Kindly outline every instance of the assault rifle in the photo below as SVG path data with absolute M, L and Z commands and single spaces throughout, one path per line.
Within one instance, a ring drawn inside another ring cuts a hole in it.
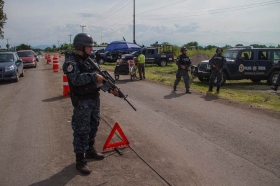
M 101 71 L 98 65 L 89 57 L 86 59 L 93 67 L 95 67 L 101 76 L 102 76 L 108 81 L 104 81 L 102 86 L 101 89 L 102 90 L 105 92 L 111 89 L 115 89 L 115 87 L 118 91 L 119 95 L 119 97 L 124 99 L 136 112 L 136 108 L 126 99 L 127 97 L 127 95 L 124 95 L 119 88 L 115 85 L 115 81 L 114 80 L 107 71 Z

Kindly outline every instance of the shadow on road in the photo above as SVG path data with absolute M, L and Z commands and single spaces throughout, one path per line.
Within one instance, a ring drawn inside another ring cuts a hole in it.
M 183 95 L 185 95 L 185 93 L 178 93 L 174 91 L 171 91 L 169 95 L 164 96 L 164 99 L 170 99 L 179 97 Z
M 72 164 L 64 168 L 59 172 L 56 174 L 55 174 L 49 178 L 45 180 L 40 181 L 36 183 L 31 184 L 30 186 L 60 186 L 65 185 L 77 175 L 79 175 L 77 174 L 84 176 L 77 171 L 74 170 L 76 170 L 75 165 L 75 163 Z
M 217 94 L 213 94 L 213 93 L 206 92 L 206 95 L 201 97 L 202 98 L 206 99 L 204 100 L 206 101 L 210 101 L 219 99 L 219 98 Z
M 56 96 L 58 97 L 49 98 L 41 101 L 46 102 L 51 102 L 60 100 L 64 99 L 68 99 L 68 97 L 60 96 Z

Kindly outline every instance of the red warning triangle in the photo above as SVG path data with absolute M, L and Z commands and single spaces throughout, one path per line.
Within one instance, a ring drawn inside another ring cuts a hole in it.
M 103 147 L 103 151 L 109 149 L 116 148 L 124 146 L 129 146 L 129 142 L 126 137 L 122 130 L 117 122 L 116 122 L 114 126 L 105 143 Z M 118 131 L 123 141 L 119 142 L 117 142 L 110 144 L 110 142 L 113 136 L 116 131 Z

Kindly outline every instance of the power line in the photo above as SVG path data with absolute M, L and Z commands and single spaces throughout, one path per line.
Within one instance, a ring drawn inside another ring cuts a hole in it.
M 259 7 L 272 5 L 275 4 L 280 3 L 279 0 L 272 0 L 274 1 L 269 1 L 258 3 L 251 4 L 233 7 L 224 8 L 208 10 L 199 11 L 191 12 L 187 15 L 181 15 L 176 17 L 172 17 L 158 18 L 150 18 L 150 20 L 167 19 L 173 19 L 185 17 L 197 16 L 201 16 L 207 14 L 212 14 L 228 12 L 233 11 L 237 11 L 246 9 L 250 9 Z M 136 14 L 137 15 L 145 14 L 145 13 L 160 9 L 177 4 L 182 2 L 184 1 L 181 1 L 174 3 L 160 7 L 147 11 Z M 113 28 L 111 27 L 120 23 L 123 23 L 122 26 L 127 24 L 132 21 L 130 21 L 126 23 L 123 22 L 126 20 L 130 19 L 132 18 L 129 18 L 125 19 L 121 19 L 121 21 L 115 22 L 116 23 L 110 25 L 110 28 L 114 30 L 117 30 Z
M 159 9 L 167 7 L 180 3 L 184 1 L 185 1 L 187 0 L 184 0 L 177 2 L 167 5 L 160 7 L 150 10 L 140 13 L 139 13 L 135 15 L 139 15 L 149 12 Z
M 259 3 L 252 4 L 239 6 L 233 7 L 224 8 L 218 9 L 206 10 L 200 11 L 190 12 L 190 14 L 186 15 L 179 15 L 175 17 L 171 17 L 157 18 L 151 18 L 150 20 L 167 19 L 172 19 L 185 17 L 198 16 L 204 15 L 207 14 L 212 14 L 228 12 L 233 11 L 237 11 L 247 9 L 255 8 L 259 7 L 266 6 L 279 3 L 278 0 L 273 0 L 275 1 L 270 1 Z
M 105 17 L 104 17 L 100 19 L 96 21 L 99 22 L 105 19 L 115 13 L 119 11 L 125 7 L 132 3 L 132 1 L 130 1 L 130 2 L 126 4 L 118 9 L 112 12 Z
M 128 0 L 122 0 L 114 6 L 108 10 L 106 11 L 102 14 L 90 22 L 91 23 L 96 22 L 97 20 L 97 22 L 101 20 L 103 18 L 105 18 L 103 17 L 107 15 L 106 14 L 110 12 L 111 14 L 112 12 L 113 11 L 119 7 L 127 1 Z
M 184 1 L 185 1 L 187 0 L 183 0 L 178 2 L 177 2 L 167 5 L 160 7 L 150 10 L 136 14 L 137 15 L 139 15 L 149 12 L 159 9 L 167 7 L 180 3 Z M 118 22 L 112 25 L 109 26 L 113 26 L 120 23 Z M 128 19 L 122 19 L 122 21 L 124 21 L 129 19 L 131 18 L 126 18 Z

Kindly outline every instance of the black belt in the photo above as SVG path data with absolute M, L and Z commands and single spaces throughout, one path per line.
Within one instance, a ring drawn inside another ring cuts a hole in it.
M 74 95 L 77 96 L 79 99 L 80 100 L 94 99 L 93 100 L 99 99 L 100 93 L 98 92 L 94 93 L 85 95 Z

